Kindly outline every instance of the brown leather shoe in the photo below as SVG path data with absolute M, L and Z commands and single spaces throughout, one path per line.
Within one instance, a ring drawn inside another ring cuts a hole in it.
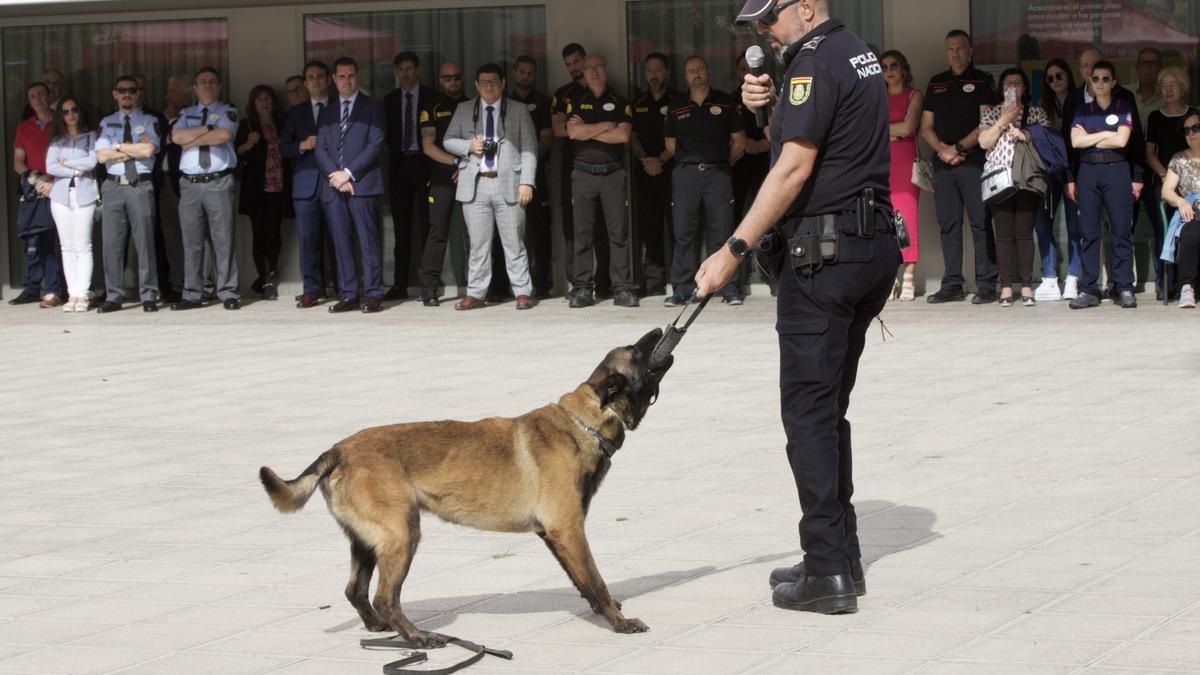
M 476 309 L 485 306 L 485 302 L 482 300 L 469 295 L 463 297 L 459 302 L 454 305 L 455 310 L 463 310 L 463 311 Z
M 311 293 L 303 293 L 299 298 L 296 306 L 299 308 L 310 308 L 318 304 L 317 296 Z
M 520 310 L 524 310 L 533 308 L 534 302 L 531 296 L 527 295 L 519 295 L 516 299 L 516 309 Z
M 39 303 L 39 308 L 53 308 L 61 306 L 63 302 L 57 294 L 51 293 L 47 293 Z

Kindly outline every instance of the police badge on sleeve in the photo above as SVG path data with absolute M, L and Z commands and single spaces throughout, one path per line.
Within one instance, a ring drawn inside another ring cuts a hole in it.
M 789 101 L 792 105 L 799 106 L 804 104 L 810 97 L 812 86 L 812 76 L 792 77 L 789 82 Z

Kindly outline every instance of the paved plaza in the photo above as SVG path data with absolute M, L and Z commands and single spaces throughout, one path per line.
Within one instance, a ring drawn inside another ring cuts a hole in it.
M 779 422 L 774 302 L 758 292 L 743 307 L 709 306 L 675 353 L 677 360 L 641 428 L 629 434 L 591 508 L 587 531 L 601 571 L 627 614 L 651 626 L 648 634 L 618 635 L 592 614 L 537 536 L 470 531 L 424 516 L 423 539 L 403 594 L 405 610 L 420 626 L 514 652 L 512 662 L 488 657 L 463 673 L 1120 673 L 1200 671 L 1200 312 L 1163 307 L 1144 294 L 1139 309 L 1069 312 L 1064 302 L 1025 307 L 889 305 L 883 316 L 894 338 L 872 325 L 853 401 L 856 494 L 868 589 L 857 614 L 832 617 L 778 610 L 769 602 L 768 570 L 799 560 L 798 505 Z M 349 546 L 318 496 L 300 514 L 277 514 L 257 480 L 261 464 L 293 478 L 329 445 L 363 427 L 400 421 L 514 415 L 551 401 L 584 380 L 610 347 L 626 344 L 675 315 L 655 298 L 636 311 L 603 305 L 576 311 L 557 298 L 520 314 L 511 303 L 469 313 L 405 303 L 373 316 L 295 310 L 290 302 L 253 302 L 237 313 L 215 307 L 186 313 L 71 315 L 32 306 L 0 308 L 0 672 L 377 674 L 395 654 L 359 648 L 367 634 L 344 596 Z M 427 668 L 459 660 L 468 653 L 452 646 L 432 653 Z

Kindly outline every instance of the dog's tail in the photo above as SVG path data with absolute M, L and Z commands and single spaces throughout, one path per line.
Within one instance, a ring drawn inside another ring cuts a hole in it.
M 310 498 L 318 486 L 338 464 L 340 459 L 339 452 L 334 448 L 323 453 L 298 477 L 289 481 L 282 480 L 271 468 L 262 466 L 259 473 L 260 480 L 277 510 L 286 513 L 294 512 L 302 508 Z

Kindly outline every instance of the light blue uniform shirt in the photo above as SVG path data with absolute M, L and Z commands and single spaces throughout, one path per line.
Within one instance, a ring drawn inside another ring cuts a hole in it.
M 155 147 L 155 152 L 146 158 L 134 160 L 139 174 L 152 174 L 155 154 L 161 148 L 160 135 L 156 118 L 138 109 L 128 113 L 131 128 L 132 142 L 137 143 L 143 142 L 143 135 L 148 136 L 150 141 Z M 99 128 L 99 137 L 94 145 L 96 150 L 108 149 L 123 142 L 126 113 L 118 110 L 102 119 Z M 106 164 L 108 174 L 114 176 L 124 176 L 125 170 L 123 161 Z
M 207 105 L 198 103 L 183 109 L 173 128 L 191 128 L 209 125 L 230 130 L 232 135 L 228 143 L 210 146 L 210 167 L 201 169 L 199 162 L 200 154 L 199 146 L 182 151 L 180 167 L 183 174 L 194 175 L 214 173 L 234 168 L 237 163 L 233 138 L 236 134 L 238 125 L 238 114 L 235 107 L 225 102 L 215 101 Z M 207 107 L 207 118 L 201 115 Z

